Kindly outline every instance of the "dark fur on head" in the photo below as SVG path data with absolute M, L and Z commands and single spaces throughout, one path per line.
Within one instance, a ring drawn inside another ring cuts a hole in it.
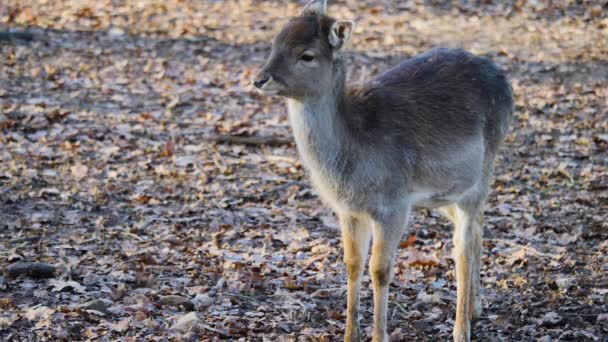
M 310 14 L 306 14 L 291 19 L 284 27 L 276 37 L 274 43 L 280 42 L 289 48 L 294 48 L 300 46 L 306 46 L 315 42 L 315 40 L 319 40 L 325 47 L 327 53 L 331 52 L 331 47 L 328 39 L 331 26 L 336 20 L 326 15 Z
M 333 82 L 333 76 L 334 64 L 340 64 L 336 59 L 336 51 L 340 49 L 348 38 L 348 32 L 344 31 L 353 27 L 342 26 L 344 22 L 340 22 L 326 15 L 315 12 L 306 11 L 300 15 L 291 19 L 282 29 L 273 41 L 271 54 L 267 62 L 256 78 L 267 81 L 260 87 L 263 91 L 291 98 L 301 98 L 312 95 L 318 95 L 319 85 Z M 308 55 L 309 60 L 303 61 L 301 55 Z M 337 34 L 343 35 L 338 38 Z

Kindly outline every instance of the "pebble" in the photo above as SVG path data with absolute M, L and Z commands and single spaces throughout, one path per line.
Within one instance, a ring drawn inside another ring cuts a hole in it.
M 201 311 L 206 308 L 210 306 L 214 303 L 214 298 L 213 298 L 207 294 L 197 294 L 191 301 L 197 311 Z
M 606 313 L 598 315 L 597 320 L 597 321 L 600 325 L 604 325 L 604 326 L 608 327 L 608 313 Z
M 198 317 L 197 312 L 191 312 L 178 318 L 176 322 L 172 327 L 173 330 L 179 331 L 184 333 L 192 331 L 197 329 L 197 325 L 203 321 Z
M 126 33 L 124 29 L 119 27 L 113 27 L 108 30 L 108 34 L 113 37 L 120 37 L 125 35 Z
M 83 304 L 82 308 L 85 309 L 90 310 L 94 310 L 102 313 L 106 315 L 110 313 L 108 309 L 113 303 L 111 300 L 105 299 L 97 299 Z
M 164 296 L 160 298 L 160 302 L 164 305 L 175 307 L 181 307 L 185 309 L 186 310 L 190 311 L 194 309 L 194 306 L 192 302 L 187 298 L 182 296 L 176 295 L 167 295 L 169 296 Z

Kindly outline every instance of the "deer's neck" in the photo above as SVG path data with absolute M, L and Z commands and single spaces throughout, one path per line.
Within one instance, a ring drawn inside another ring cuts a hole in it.
M 332 87 L 330 91 L 320 92 L 318 94 L 300 99 L 287 99 L 289 116 L 298 149 L 306 166 L 310 169 L 318 169 L 327 173 L 338 173 L 340 166 L 344 164 L 347 148 L 351 145 L 349 141 L 343 114 L 341 110 L 345 95 L 345 72 L 344 67 L 341 63 L 337 63 L 333 73 Z

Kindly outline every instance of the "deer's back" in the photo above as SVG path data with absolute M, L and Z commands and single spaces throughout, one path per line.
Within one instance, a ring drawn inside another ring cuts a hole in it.
M 351 128 L 372 139 L 383 136 L 404 141 L 408 145 L 413 145 L 422 148 L 461 142 L 481 134 L 489 148 L 493 149 L 499 144 L 507 130 L 512 113 L 513 102 L 511 89 L 504 75 L 489 59 L 478 57 L 459 49 L 448 49 L 443 48 L 432 50 L 404 62 L 373 79 L 361 88 L 352 89 L 349 98 L 349 117 Z
M 489 59 L 477 57 L 462 50 L 452 49 L 435 49 L 406 61 L 373 79 L 362 87 L 351 89 L 345 103 L 344 118 L 356 140 L 360 141 L 386 157 L 385 160 L 403 170 L 409 179 L 410 187 L 440 197 L 444 193 L 448 201 L 451 193 L 460 193 L 474 187 L 494 157 L 496 150 L 507 131 L 513 110 L 513 100 L 510 86 L 502 73 Z

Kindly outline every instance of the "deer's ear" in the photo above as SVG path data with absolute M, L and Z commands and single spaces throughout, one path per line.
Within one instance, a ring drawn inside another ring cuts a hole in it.
M 328 36 L 330 45 L 336 49 L 342 48 L 349 40 L 354 27 L 354 21 L 348 21 L 344 20 L 342 21 L 336 21 L 332 26 L 330 30 L 329 37 Z
M 301 16 L 306 15 L 325 15 L 326 13 L 326 0 L 313 0 L 308 3 L 308 4 L 304 6 L 300 13 Z

